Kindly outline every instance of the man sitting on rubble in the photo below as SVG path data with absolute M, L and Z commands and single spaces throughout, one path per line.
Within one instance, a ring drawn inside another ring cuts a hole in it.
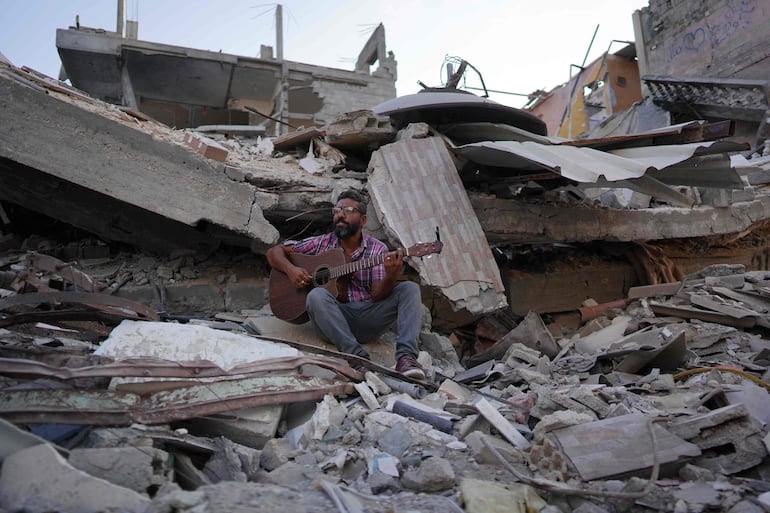
M 419 285 L 410 281 L 397 282 L 403 267 L 403 250 L 390 252 L 385 244 L 362 231 L 367 219 L 365 197 L 355 190 L 341 192 L 332 211 L 334 231 L 325 235 L 310 237 L 300 241 L 272 247 L 266 254 L 268 262 L 273 269 L 284 273 L 292 284 L 298 288 L 306 288 L 312 281 L 309 271 L 293 264 L 288 257 L 292 252 L 310 255 L 317 255 L 335 248 L 342 248 L 347 262 L 354 262 L 385 254 L 384 263 L 349 274 L 340 288 L 346 290 L 341 301 L 325 288 L 317 287 L 310 290 L 306 299 L 306 308 L 310 318 L 322 337 L 334 343 L 339 351 L 369 359 L 369 354 L 359 342 L 366 342 L 375 338 L 395 323 L 397 340 L 396 349 L 396 371 L 413 378 L 425 379 L 424 371 L 417 361 L 418 347 L 417 341 L 421 322 L 421 300 Z M 368 370 L 363 365 L 353 366 L 362 373 Z

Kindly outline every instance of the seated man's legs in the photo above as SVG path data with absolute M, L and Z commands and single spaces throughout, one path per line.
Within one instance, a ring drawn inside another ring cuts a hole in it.
M 419 352 L 418 345 L 418 339 L 422 312 L 420 290 L 418 283 L 408 281 L 404 281 L 397 284 L 389 296 L 381 301 L 370 303 L 357 303 L 362 306 L 351 313 L 351 330 L 358 340 L 365 342 L 373 339 L 391 327 L 395 322 L 396 328 L 396 360 L 407 353 L 417 357 Z
M 368 358 L 368 352 L 358 343 L 372 340 L 386 330 L 395 322 L 397 330 L 396 360 L 407 354 L 417 356 L 419 351 L 417 342 L 420 326 L 421 312 L 421 301 L 419 285 L 409 280 L 397 284 L 388 297 L 378 302 L 339 303 L 326 289 L 318 288 L 311 290 L 307 298 L 307 307 L 310 318 L 322 335 L 335 344 L 339 351 Z
M 351 330 L 350 321 L 346 312 L 348 304 L 339 302 L 329 291 L 323 288 L 314 288 L 308 294 L 306 301 L 307 311 L 312 322 L 323 337 L 334 344 L 338 350 L 344 353 L 353 354 L 368 359 L 370 355 L 358 342 L 356 337 Z

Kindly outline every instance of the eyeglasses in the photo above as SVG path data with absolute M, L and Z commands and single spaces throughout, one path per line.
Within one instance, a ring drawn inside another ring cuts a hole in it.
M 332 208 L 332 212 L 333 216 L 335 216 L 341 213 L 343 213 L 347 216 L 352 214 L 355 212 L 360 212 L 360 211 L 357 207 L 351 206 L 347 206 L 345 207 L 334 207 Z

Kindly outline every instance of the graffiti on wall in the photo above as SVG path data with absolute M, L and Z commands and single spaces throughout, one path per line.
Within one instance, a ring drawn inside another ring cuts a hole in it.
M 669 63 L 682 56 L 697 54 L 703 49 L 716 48 L 729 40 L 736 35 L 749 29 L 753 23 L 753 14 L 757 11 L 756 0 L 728 0 L 725 6 L 714 13 L 697 26 L 690 27 L 689 31 L 682 35 L 669 49 L 667 59 Z
M 755 0 L 734 0 L 728 2 L 723 14 L 716 24 L 711 27 L 711 33 L 713 45 L 718 46 L 730 39 L 734 35 L 739 32 L 746 30 L 752 23 L 752 15 L 756 10 Z

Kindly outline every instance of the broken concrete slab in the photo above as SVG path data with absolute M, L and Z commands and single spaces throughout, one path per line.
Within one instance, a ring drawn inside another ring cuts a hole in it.
M 660 465 L 683 463 L 687 459 L 700 456 L 701 452 L 697 445 L 686 441 L 659 425 L 654 423 L 643 414 L 635 413 L 557 429 L 550 432 L 556 439 L 564 452 L 584 480 L 588 481 L 596 479 L 609 478 L 650 469 L 656 462 Z M 651 436 L 652 429 L 655 434 L 654 447 Z
M 489 243 L 509 243 L 528 244 L 558 242 L 585 242 L 599 239 L 622 241 L 671 239 L 737 233 L 750 228 L 760 221 L 770 219 L 770 197 L 760 195 L 753 201 L 736 203 L 722 209 L 702 205 L 691 208 L 642 209 L 638 210 L 594 209 L 582 206 L 540 204 L 512 201 L 472 191 L 469 196 L 475 212 Z
M 396 135 L 396 131 L 392 125 L 389 117 L 376 114 L 370 110 L 359 110 L 343 114 L 327 125 L 325 139 L 330 144 L 345 149 L 373 149 L 383 144 L 393 141 Z
M 146 225 L 137 226 L 129 214 L 140 210 L 148 220 L 154 214 L 174 222 L 195 240 L 195 229 L 210 224 L 241 238 L 245 246 L 251 238 L 272 244 L 278 241 L 278 231 L 264 219 L 256 202 L 256 191 L 250 184 L 234 182 L 207 160 L 179 146 L 106 116 L 99 112 L 87 110 L 53 95 L 42 94 L 0 74 L 0 96 L 13 100 L 0 104 L 5 122 L 0 130 L 0 156 L 4 163 L 0 168 L 0 182 L 16 183 L 21 170 L 32 168 L 43 183 L 50 177 L 71 187 L 48 197 L 49 207 L 40 204 L 43 198 L 29 198 L 35 204 L 22 205 L 33 210 L 48 208 L 50 217 L 67 219 L 71 224 L 139 246 L 168 251 L 170 246 L 185 247 L 179 233 L 168 230 L 169 241 L 163 246 L 161 240 L 147 239 Z M 86 194 L 118 205 L 126 205 L 126 211 L 115 208 L 98 216 L 92 212 L 101 204 L 94 199 L 89 200 L 90 206 L 82 205 L 80 214 L 73 208 Z M 23 199 L 11 192 L 19 186 L 15 184 L 1 189 L 12 196 L 0 195 L 2 199 L 15 203 Z M 116 233 L 115 226 L 121 226 L 122 234 Z M 178 184 L 186 184 L 181 193 Z M 35 190 L 34 182 L 30 182 L 31 190 Z
M 448 150 L 440 137 L 402 140 L 385 146 L 372 154 L 368 170 L 368 188 L 377 217 L 391 240 L 405 247 L 424 241 L 436 240 L 436 228 L 440 231 L 444 255 L 435 255 L 419 260 L 413 260 L 408 263 L 419 271 L 422 284 L 440 288 L 442 293 L 451 301 L 454 309 L 465 309 L 473 313 L 484 313 L 497 310 L 506 305 L 504 289 L 499 271 Z
M 716 472 L 732 474 L 757 466 L 767 454 L 757 427 L 743 404 L 733 404 L 707 413 L 674 420 L 669 423 L 670 431 L 691 442 L 705 452 L 695 463 Z M 720 448 L 719 454 L 712 455 L 706 451 L 716 447 Z
M 0 478 L 0 507 L 10 511 L 26 511 L 32 513 L 44 513 L 50 511 L 74 511 L 86 513 L 115 512 L 129 512 L 144 513 L 150 504 L 149 498 L 132 490 L 114 484 L 74 468 L 48 444 L 42 444 L 16 452 L 4 460 Z
M 150 496 L 162 485 L 173 478 L 172 459 L 166 451 L 152 447 L 128 447 L 73 449 L 70 453 L 68 460 L 70 465 L 93 476 L 106 480 L 116 485 L 130 489 L 142 494 Z

